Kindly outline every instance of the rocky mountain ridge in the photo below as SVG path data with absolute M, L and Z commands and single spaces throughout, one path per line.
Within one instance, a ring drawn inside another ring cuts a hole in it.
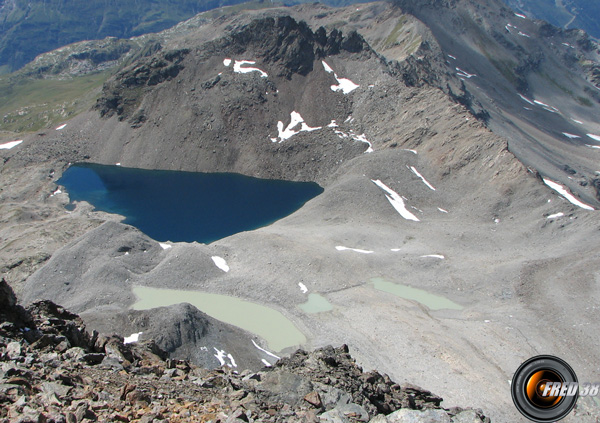
M 197 367 L 183 360 L 173 360 L 152 341 L 123 343 L 123 338 L 87 332 L 79 317 L 48 301 L 34 303 L 26 309 L 17 304 L 14 295 L 3 279 L 0 289 L 0 422 L 79 422 L 102 421 L 145 422 L 349 422 L 446 422 L 477 423 L 490 421 L 480 411 L 456 408 L 446 410 L 440 407 L 442 398 L 412 385 L 401 386 L 375 371 L 365 372 L 356 365 L 345 345 L 339 348 L 326 347 L 309 353 L 301 350 L 258 372 L 246 371 L 237 373 L 226 367 L 212 371 Z

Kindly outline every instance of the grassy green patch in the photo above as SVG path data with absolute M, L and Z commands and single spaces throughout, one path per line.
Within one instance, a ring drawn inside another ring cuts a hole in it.
M 593 105 L 592 101 L 589 98 L 585 97 L 579 96 L 578 95 L 577 100 L 580 104 L 585 106 L 588 107 L 592 107 Z
M 515 87 L 518 81 L 518 78 L 514 71 L 515 63 L 509 60 L 498 60 L 487 57 L 493 65 L 504 77 L 506 79 Z
M 543 73 L 543 77 L 549 81 L 553 85 L 574 99 L 580 104 L 587 107 L 592 107 L 593 105 L 592 101 L 589 98 L 581 96 L 576 96 L 573 91 L 564 86 L 547 74 Z
M 396 25 L 390 34 L 386 39 L 383 45 L 383 48 L 389 48 L 393 46 L 397 43 L 397 39 L 400 32 L 404 26 L 406 22 L 407 19 L 405 15 L 402 15 L 398 20 L 397 24 Z
M 58 123 L 79 113 L 89 108 L 95 101 L 103 84 L 111 74 L 107 72 L 60 80 L 40 79 L 23 79 L 15 81 L 14 77 L 6 77 L 0 78 L 0 130 L 18 132 L 31 132 Z
M 551 84 L 558 88 L 565 93 L 573 97 L 573 93 L 571 90 L 567 88 L 563 85 L 558 82 L 546 73 L 542 73 L 543 77 L 548 80 Z

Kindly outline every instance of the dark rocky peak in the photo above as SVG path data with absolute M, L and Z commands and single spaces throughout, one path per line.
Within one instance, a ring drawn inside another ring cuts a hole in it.
M 276 76 L 290 78 L 293 73 L 305 75 L 312 71 L 314 61 L 329 55 L 335 55 L 342 52 L 359 53 L 366 50 L 371 51 L 363 37 L 354 31 L 344 35 L 338 29 L 333 29 L 329 33 L 322 27 L 313 32 L 305 22 L 299 22 L 289 16 L 275 18 L 271 17 L 255 20 L 229 35 L 215 42 L 212 51 L 225 52 L 232 55 L 238 55 L 252 50 L 264 62 L 273 65 L 277 68 Z

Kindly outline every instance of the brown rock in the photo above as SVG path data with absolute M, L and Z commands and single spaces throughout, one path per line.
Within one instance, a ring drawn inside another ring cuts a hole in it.
M 135 385 L 134 385 L 127 384 L 123 386 L 120 391 L 120 400 L 125 400 L 128 393 L 132 392 L 136 387 Z
M 308 393 L 304 398 L 304 400 L 313 406 L 317 408 L 322 408 L 322 402 L 319 393 L 315 391 Z
M 126 401 L 133 405 L 134 404 L 140 404 L 144 403 L 148 406 L 151 402 L 151 401 L 150 397 L 146 394 L 136 389 L 134 389 L 134 390 L 127 394 L 126 397 Z

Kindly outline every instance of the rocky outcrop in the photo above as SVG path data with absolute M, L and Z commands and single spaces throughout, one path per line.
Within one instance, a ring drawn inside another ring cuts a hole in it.
M 95 107 L 103 117 L 111 117 L 116 113 L 120 120 L 128 118 L 134 110 L 136 110 L 143 95 L 142 87 L 154 86 L 177 76 L 183 67 L 182 60 L 189 52 L 189 48 L 164 52 L 157 55 L 141 60 L 134 65 L 117 74 L 117 76 L 106 84 L 103 89 L 104 95 L 98 99 Z M 138 123 L 144 119 L 138 117 Z
M 331 55 L 336 55 L 343 51 L 354 53 L 358 53 L 371 48 L 357 32 L 351 32 L 344 36 L 339 30 L 333 29 L 329 33 L 322 27 L 313 32 L 305 22 L 298 22 L 289 16 L 259 19 L 252 22 L 238 31 L 214 43 L 214 51 L 224 51 L 233 54 L 240 54 L 250 49 L 262 52 L 261 57 L 265 63 L 277 64 L 277 76 L 283 76 L 289 79 L 294 72 L 306 76 L 313 68 L 313 64 L 315 60 Z
M 310 353 L 301 350 L 258 372 L 244 371 L 238 374 L 227 367 L 211 371 L 192 365 L 186 361 L 168 359 L 167 354 L 151 340 L 124 345 L 122 338 L 87 332 L 78 316 L 49 301 L 37 302 L 25 309 L 17 304 L 9 286 L 3 279 L 0 283 L 0 396 L 0 422 L 72 422 L 107 421 L 166 422 L 171 421 L 262 422 L 464 422 L 473 423 L 490 422 L 477 410 L 441 409 L 442 398 L 412 385 L 401 386 L 375 371 L 364 373 L 350 355 L 347 346 L 322 348 Z

